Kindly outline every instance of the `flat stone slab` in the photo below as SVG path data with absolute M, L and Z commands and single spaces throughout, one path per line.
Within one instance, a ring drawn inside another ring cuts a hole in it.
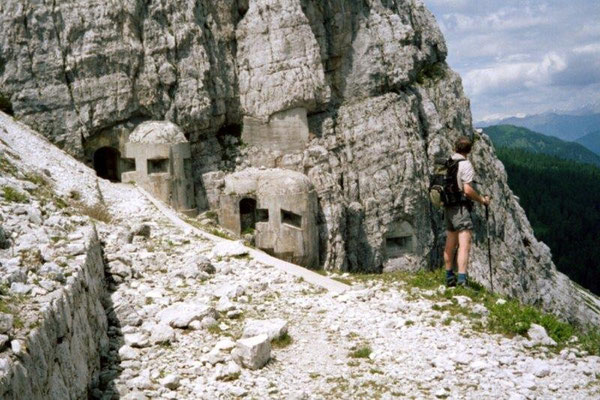
M 271 319 L 267 320 L 247 320 L 243 332 L 243 336 L 244 338 L 256 336 L 263 334 L 267 335 L 270 341 L 279 338 L 284 335 L 288 332 L 288 321 L 281 319 Z
M 197 320 L 201 320 L 208 315 L 214 314 L 215 310 L 211 307 L 207 305 L 198 303 L 186 303 L 180 302 L 172 305 L 161 311 L 157 314 L 157 318 L 160 324 L 168 325 L 174 328 L 187 328 L 192 321 Z

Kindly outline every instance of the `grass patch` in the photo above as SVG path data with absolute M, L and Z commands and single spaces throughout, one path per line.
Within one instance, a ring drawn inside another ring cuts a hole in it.
M 433 310 L 450 313 L 450 317 L 445 318 L 441 323 L 446 326 L 457 320 L 456 316 L 463 316 L 472 322 L 472 328 L 478 331 L 501 334 L 511 337 L 518 335 L 525 336 L 533 323 L 543 326 L 550 337 L 557 342 L 556 352 L 565 347 L 572 336 L 577 336 L 579 340 L 578 347 L 592 355 L 600 355 L 600 328 L 591 326 L 585 327 L 564 322 L 554 315 L 546 313 L 537 307 L 521 304 L 517 299 L 506 299 L 505 304 L 496 304 L 501 296 L 488 292 L 485 288 L 473 281 L 469 281 L 469 286 L 465 288 L 459 287 L 437 291 L 440 286 L 445 284 L 445 272 L 443 268 L 431 271 L 420 271 L 415 273 L 397 272 L 386 274 L 364 274 L 352 275 L 349 280 L 358 281 L 377 281 L 388 284 L 404 283 L 410 288 L 430 291 L 422 295 L 431 300 L 443 301 L 450 300 L 453 304 L 432 306 Z M 458 305 L 454 296 L 467 296 L 474 302 L 484 305 L 489 313 L 486 319 L 482 319 L 481 315 L 473 313 L 471 307 L 462 307 Z M 409 326 L 415 323 L 409 320 L 404 325 Z
M 4 186 L 2 189 L 2 194 L 6 201 L 16 203 L 25 203 L 29 200 L 27 195 L 20 192 L 9 186 Z
M 214 324 L 207 327 L 207 331 L 212 334 L 217 335 L 221 334 L 222 332 L 222 330 L 217 322 Z
M 255 233 L 255 229 L 251 227 L 246 227 L 241 233 L 242 235 L 246 235 L 248 234 L 253 235 Z
M 234 240 L 234 238 L 230 235 L 222 230 L 216 227 L 208 227 L 201 224 L 195 219 L 188 217 L 184 217 L 185 221 L 191 225 L 215 236 L 230 240 Z
M 330 278 L 334 280 L 350 286 L 352 285 L 353 281 L 352 279 L 340 277 L 336 276 L 337 277 L 332 277 Z
M 18 171 L 16 167 L 7 159 L 5 153 L 4 153 L 0 155 L 0 172 L 2 172 L 8 175 L 14 176 L 16 175 Z
M 349 356 L 353 358 L 368 358 L 372 352 L 372 349 L 368 346 L 363 346 L 349 353 Z
M 41 186 L 48 186 L 49 184 L 48 180 L 43 176 L 41 174 L 35 173 L 28 173 L 26 174 L 25 175 L 25 179 L 36 185 Z
M 204 212 L 203 216 L 208 219 L 217 220 L 218 216 L 216 212 L 211 210 Z
M 208 229 L 208 233 L 209 233 L 215 236 L 230 240 L 231 240 L 235 239 L 230 235 L 226 233 L 219 229 L 215 228 L 210 228 L 212 229 Z
M 272 340 L 271 344 L 273 348 L 284 348 L 289 346 L 293 343 L 293 339 L 287 332 L 279 337 Z
M 76 203 L 75 207 L 81 214 L 86 215 L 95 220 L 106 223 L 110 223 L 112 220 L 112 216 L 105 205 L 99 202 L 92 205 L 88 205 L 84 203 Z

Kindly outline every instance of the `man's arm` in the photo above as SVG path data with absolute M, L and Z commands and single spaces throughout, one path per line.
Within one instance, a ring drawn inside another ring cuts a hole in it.
M 465 196 L 472 200 L 480 203 L 484 205 L 489 205 L 490 201 L 490 200 L 489 196 L 481 197 L 477 192 L 471 185 L 470 183 L 465 183 L 463 184 Z

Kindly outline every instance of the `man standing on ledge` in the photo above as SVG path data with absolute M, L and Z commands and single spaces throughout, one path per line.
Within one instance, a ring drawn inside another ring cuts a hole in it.
M 473 187 L 475 174 L 474 168 L 467 157 L 472 147 L 472 141 L 466 136 L 460 136 L 455 143 L 455 152 L 450 159 L 458 162 L 458 170 L 456 174 L 456 184 L 458 188 L 457 200 L 444 207 L 445 220 L 447 233 L 444 255 L 446 274 L 446 286 L 467 286 L 467 269 L 472 237 L 473 224 L 471 215 L 473 200 L 488 207 L 490 200 L 489 196 L 481 197 Z M 457 262 L 458 266 L 458 281 L 452 269 L 452 265 L 457 246 L 458 250 Z

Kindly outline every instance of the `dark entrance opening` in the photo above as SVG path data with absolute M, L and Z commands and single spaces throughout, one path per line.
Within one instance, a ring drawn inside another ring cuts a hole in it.
M 241 234 L 250 233 L 255 229 L 256 221 L 256 211 L 257 203 L 255 199 L 249 198 L 243 198 L 239 204 L 240 208 L 240 212 Z
M 115 182 L 120 182 L 121 178 L 119 172 L 120 154 L 117 149 L 110 147 L 102 147 L 94 152 L 93 164 L 98 176 L 105 179 Z

